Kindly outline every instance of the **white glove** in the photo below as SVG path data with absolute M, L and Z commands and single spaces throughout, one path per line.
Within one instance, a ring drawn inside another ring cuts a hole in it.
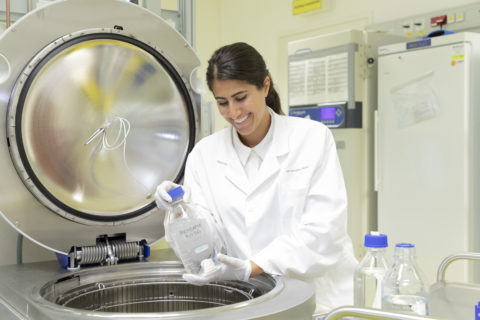
M 155 201 L 158 207 L 162 208 L 166 208 L 172 202 L 172 198 L 171 197 L 168 193 L 168 191 L 177 187 L 180 186 L 180 185 L 170 181 L 166 180 L 165 179 L 157 188 L 155 194 Z M 190 190 L 187 186 L 182 186 L 183 191 L 184 189 L 183 201 L 188 202 L 190 199 Z
M 212 259 L 206 259 L 201 262 L 202 271 L 198 275 L 194 274 L 183 274 L 183 278 L 188 282 L 195 285 L 203 285 L 214 281 L 231 280 L 238 280 L 247 281 L 251 274 L 251 264 L 249 260 L 243 260 L 225 255 L 219 253 L 216 257 L 219 263 L 216 264 Z

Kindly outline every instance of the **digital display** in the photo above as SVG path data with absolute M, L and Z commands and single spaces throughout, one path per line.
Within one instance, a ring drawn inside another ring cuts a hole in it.
M 320 110 L 320 114 L 321 120 L 335 120 L 336 114 L 336 107 L 322 107 Z

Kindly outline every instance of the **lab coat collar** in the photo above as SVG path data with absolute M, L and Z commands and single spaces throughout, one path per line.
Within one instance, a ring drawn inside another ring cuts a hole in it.
M 271 152 L 269 153 L 277 157 L 287 154 L 289 151 L 289 147 L 290 139 L 289 141 L 290 132 L 291 128 L 288 127 L 288 116 L 280 115 L 276 114 L 273 110 L 269 109 L 274 120 L 275 124 L 273 134 L 272 144 L 270 148 Z
M 271 145 L 262 162 L 259 172 L 259 176 L 251 190 L 252 193 L 268 180 L 269 178 L 280 170 L 281 161 L 281 157 L 289 152 L 289 130 L 285 116 L 278 115 L 269 108 L 272 118 L 272 123 L 274 123 Z
M 230 126 L 219 133 L 224 136 L 220 140 L 224 142 L 219 147 L 217 154 L 217 163 L 221 164 L 225 166 L 225 177 L 241 191 L 247 195 L 256 189 L 271 176 L 280 169 L 280 163 L 279 158 L 289 152 L 289 130 L 287 123 L 287 117 L 278 115 L 272 111 L 271 114 L 275 123 L 272 144 L 269 151 L 262 163 L 259 178 L 256 183 L 252 188 L 244 171 L 243 167 L 233 146 L 232 133 L 235 133 L 234 129 Z
M 233 142 L 233 137 L 232 132 L 235 132 L 231 125 L 228 127 L 217 133 L 221 136 L 218 141 L 221 142 L 218 147 L 216 154 L 216 161 L 220 168 L 224 167 L 224 174 L 227 180 L 228 180 L 242 192 L 246 194 L 249 189 L 249 182 L 244 170 L 243 166 L 234 147 Z
M 252 148 L 250 148 L 245 145 L 241 142 L 237 132 L 236 131 L 232 126 L 231 129 L 232 143 L 235 151 L 243 167 L 245 167 L 245 165 L 252 150 Z
M 274 112 L 269 108 L 267 108 L 271 117 L 270 126 L 268 130 L 266 135 L 259 144 L 252 148 L 245 146 L 241 141 L 235 129 L 231 128 L 232 140 L 233 146 L 236 152 L 243 167 L 245 168 L 246 163 L 252 151 L 255 151 L 262 161 L 264 160 L 272 144 L 273 137 L 274 133 L 275 123 L 275 117 L 273 116 Z

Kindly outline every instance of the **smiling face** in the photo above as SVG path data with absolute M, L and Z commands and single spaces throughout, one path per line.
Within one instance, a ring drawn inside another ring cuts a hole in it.
M 270 79 L 266 77 L 263 88 L 259 89 L 255 86 L 244 81 L 236 80 L 213 80 L 212 88 L 220 113 L 236 130 L 241 140 L 246 146 L 253 147 L 259 143 L 266 135 L 270 126 L 270 114 L 267 108 L 265 100 L 270 86 Z

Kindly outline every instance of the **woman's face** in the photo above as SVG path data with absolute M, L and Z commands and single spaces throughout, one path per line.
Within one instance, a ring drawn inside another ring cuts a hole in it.
M 212 90 L 218 105 L 220 114 L 235 128 L 242 142 L 247 146 L 252 147 L 256 145 L 264 138 L 268 131 L 270 124 L 270 115 L 267 109 L 265 99 L 268 93 L 271 80 L 267 77 L 264 82 L 264 86 L 260 90 L 255 86 L 244 81 L 236 80 L 215 80 L 212 85 Z

